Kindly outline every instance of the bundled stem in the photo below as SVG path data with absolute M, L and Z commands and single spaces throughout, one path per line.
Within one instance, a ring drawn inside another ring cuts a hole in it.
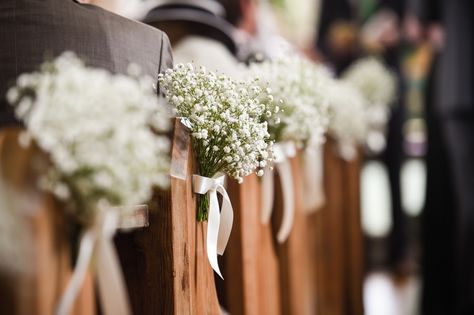
M 197 207 L 197 218 L 198 222 L 207 221 L 208 219 L 209 200 L 209 196 L 206 194 L 202 195 L 199 195 L 197 202 L 198 202 Z

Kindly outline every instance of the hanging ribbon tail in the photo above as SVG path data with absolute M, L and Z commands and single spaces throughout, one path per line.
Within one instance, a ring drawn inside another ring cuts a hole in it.
M 96 239 L 96 236 L 93 230 L 93 228 L 89 228 L 83 235 L 81 238 L 78 257 L 74 271 L 71 279 L 60 301 L 56 310 L 56 315 L 69 315 L 73 304 L 77 297 L 82 287 L 84 280 L 86 274 L 90 263 Z
M 217 191 L 213 190 L 208 192 L 210 202 L 210 206 L 208 218 L 207 239 L 207 253 L 208 259 L 213 270 L 223 279 L 218 263 L 217 254 L 218 233 L 219 233 L 220 220 L 219 205 L 216 192 Z
M 233 220 L 233 210 L 231 202 L 229 197 L 225 189 L 222 185 L 217 186 L 217 191 L 221 194 L 223 198 L 222 203 L 222 208 L 220 214 L 220 221 L 218 239 L 217 248 L 217 252 L 219 255 L 223 255 L 227 245 L 232 230 Z
M 208 178 L 197 175 L 193 175 L 193 188 L 195 193 L 202 194 L 208 194 L 210 203 L 209 206 L 209 211 L 207 233 L 207 242 L 206 246 L 208 259 L 213 270 L 223 279 L 218 263 L 217 254 L 222 255 L 225 249 L 230 236 L 233 222 L 233 211 L 230 199 L 223 185 L 224 183 L 224 176 L 217 178 Z M 219 204 L 217 196 L 218 191 L 223 197 L 222 212 L 219 208 Z
M 131 311 L 124 279 L 122 274 L 118 257 L 112 239 L 118 226 L 118 216 L 116 212 L 109 211 L 106 215 L 102 237 L 99 238 L 96 251 L 97 259 L 97 269 L 96 274 L 101 304 L 104 315 L 130 315 Z
M 114 246 L 112 242 L 112 238 L 119 225 L 119 220 L 118 211 L 110 210 L 106 210 L 96 223 L 96 224 L 88 228 L 81 239 L 78 258 L 74 272 L 66 290 L 58 305 L 56 315 L 69 315 L 73 304 L 82 287 L 93 253 L 97 255 L 97 269 L 96 274 L 99 289 L 99 293 L 102 309 L 105 315 L 130 315 L 131 313 L 125 283 L 122 275 L 118 258 Z
M 273 209 L 274 191 L 274 172 L 267 167 L 262 178 L 262 203 L 261 220 L 262 224 L 268 224 L 270 221 Z
M 280 180 L 282 187 L 284 205 L 283 206 L 283 216 L 281 225 L 279 230 L 277 234 L 277 241 L 280 243 L 284 243 L 289 236 L 292 229 L 294 218 L 294 200 L 293 181 L 291 169 L 291 166 L 288 160 L 283 161 L 283 162 L 276 164 L 276 166 L 280 176 Z

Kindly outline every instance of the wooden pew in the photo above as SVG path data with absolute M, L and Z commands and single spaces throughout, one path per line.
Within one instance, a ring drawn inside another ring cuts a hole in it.
M 336 143 L 330 139 L 325 146 L 324 160 L 325 174 L 324 178 L 326 197 L 326 204 L 320 214 L 320 222 L 317 236 L 320 240 L 321 258 L 318 284 L 320 289 L 321 302 L 320 309 L 321 314 L 340 315 L 363 315 L 362 287 L 363 283 L 363 241 L 360 218 L 359 175 L 361 160 L 360 155 L 355 161 L 347 162 L 340 158 L 336 150 Z
M 261 204 L 261 188 L 258 178 L 254 176 L 247 177 L 243 184 L 238 184 L 234 181 L 229 181 L 228 190 L 234 209 L 234 226 L 229 244 L 225 254 L 225 270 L 224 293 L 228 310 L 232 314 L 317 314 L 319 300 L 316 280 L 317 276 L 318 255 L 317 240 L 314 236 L 317 230 L 318 213 L 306 214 L 303 210 L 303 200 L 301 156 L 291 159 L 291 164 L 294 182 L 295 200 L 295 214 L 294 227 L 288 240 L 283 244 L 277 244 L 275 236 L 281 222 L 283 200 L 279 175 L 275 173 L 275 192 L 274 213 L 271 224 L 265 225 L 260 222 Z
M 271 224 L 261 224 L 261 187 L 260 180 L 254 174 L 245 178 L 244 182 L 240 184 L 233 180 L 229 180 L 227 189 L 234 209 L 234 222 L 231 236 L 224 256 L 225 260 L 223 290 L 225 305 L 230 314 L 272 314 L 276 315 L 281 314 L 280 285 L 279 264 L 277 254 L 276 242 Z
M 315 222 L 314 214 L 308 215 L 304 210 L 303 181 L 301 154 L 290 160 L 292 170 L 295 202 L 295 214 L 293 228 L 289 237 L 286 242 L 278 246 L 278 253 L 281 284 L 280 283 L 281 292 L 280 296 L 282 303 L 282 314 L 308 315 L 317 314 L 318 304 L 316 276 L 317 270 L 317 263 L 316 259 L 317 253 L 314 222 Z M 275 227 L 280 225 L 283 204 L 280 180 L 280 176 L 277 173 L 275 184 L 275 214 L 273 222 Z
M 29 237 L 23 261 L 31 263 L 24 272 L 16 274 L 7 274 L 0 272 L 0 291 L 5 288 L 11 292 L 0 292 L 1 299 L 0 310 L 6 314 L 29 314 L 48 315 L 53 314 L 58 301 L 62 294 L 72 273 L 71 248 L 70 238 L 74 223 L 65 213 L 51 195 L 39 190 L 37 186 L 38 176 L 38 169 L 34 166 L 47 163 L 45 156 L 34 146 L 25 149 L 18 144 L 19 129 L 4 129 L 0 134 L 0 179 L 10 198 L 9 209 L 19 215 Z M 70 314 L 81 315 L 95 315 L 94 289 L 90 273 Z M 3 296 L 10 296 L 10 299 L 4 299 Z
M 149 227 L 123 235 L 117 235 L 116 242 L 129 293 L 134 314 L 174 314 L 178 315 L 193 314 L 220 314 L 220 308 L 217 298 L 213 272 L 207 260 L 206 247 L 206 223 L 197 223 L 196 218 L 196 200 L 192 188 L 191 179 L 195 169 L 190 137 L 187 129 L 176 119 L 172 144 L 172 172 L 175 176 L 171 178 L 171 188 L 169 192 L 157 192 L 154 201 L 150 204 L 149 219 Z
M 358 154 L 354 160 L 349 162 L 343 161 L 343 172 L 345 180 L 344 184 L 344 198 L 346 214 L 346 220 L 345 224 L 346 228 L 347 259 L 346 262 L 347 270 L 348 304 L 349 314 L 356 315 L 364 315 L 363 302 L 364 261 L 364 239 L 361 224 L 360 191 L 360 173 L 362 162 L 361 154 Z

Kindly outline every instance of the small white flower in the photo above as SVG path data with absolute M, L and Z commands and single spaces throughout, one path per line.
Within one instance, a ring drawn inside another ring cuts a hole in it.
M 272 98 L 265 90 L 256 85 L 254 81 L 235 81 L 225 76 L 206 71 L 201 68 L 196 72 L 193 67 L 178 65 L 173 69 L 166 72 L 159 80 L 167 98 L 172 100 L 178 116 L 186 117 L 190 122 L 191 132 L 198 157 L 199 169 L 208 172 L 203 176 L 212 176 L 219 172 L 224 172 L 238 180 L 256 171 L 261 161 L 266 160 L 261 152 L 267 152 L 271 144 L 268 123 L 264 120 L 268 110 L 273 117 L 273 107 L 266 106 L 271 103 Z
M 386 68 L 380 60 L 372 57 L 368 57 L 357 61 L 352 65 L 349 68 L 343 75 L 344 80 L 358 89 L 362 95 L 366 98 L 370 105 L 375 105 L 390 106 L 395 96 L 396 88 L 396 77 L 390 70 Z
M 13 104 L 17 102 L 20 95 L 19 93 L 19 89 L 17 87 L 13 87 L 9 89 L 6 96 L 7 100 L 10 104 Z
M 315 64 L 303 57 L 293 55 L 270 61 L 252 64 L 250 68 L 250 74 L 261 79 L 256 81 L 262 88 L 271 90 L 272 96 L 262 101 L 266 106 L 266 120 L 271 138 L 277 141 L 293 141 L 297 143 L 305 143 L 314 138 L 322 139 L 328 125 L 328 107 L 326 99 L 326 82 L 330 77 L 328 71 L 321 66 Z

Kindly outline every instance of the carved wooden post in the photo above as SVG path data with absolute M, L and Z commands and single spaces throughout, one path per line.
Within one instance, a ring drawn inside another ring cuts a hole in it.
M 134 314 L 220 314 L 220 308 L 217 298 L 213 272 L 207 260 L 206 247 L 206 234 L 207 224 L 196 222 L 196 204 L 195 195 L 192 190 L 192 175 L 195 169 L 190 136 L 186 128 L 176 119 L 172 147 L 171 186 L 170 191 L 157 193 L 153 201 L 150 205 L 149 218 L 149 227 L 124 235 L 117 235 L 116 241 L 130 296 Z
M 18 143 L 19 129 L 9 129 L 1 131 L 0 142 L 0 179 L 6 192 L 9 196 L 8 211 L 13 211 L 20 216 L 30 237 L 25 259 L 31 266 L 26 273 L 15 274 L 14 277 L 4 276 L 10 282 L 8 287 L 13 290 L 12 299 L 4 302 L 9 304 L 9 314 L 29 314 L 48 315 L 53 314 L 56 306 L 66 286 L 72 271 L 70 238 L 69 233 L 73 222 L 68 219 L 52 196 L 39 190 L 37 186 L 38 180 L 38 171 L 33 165 L 40 160 L 45 160 L 44 156 L 34 147 L 22 148 Z M 91 315 L 95 314 L 94 288 L 89 274 L 86 281 L 70 314 L 77 315 Z
M 271 224 L 261 224 L 261 186 L 257 176 L 252 175 L 245 178 L 244 183 L 240 184 L 233 180 L 228 181 L 228 192 L 232 202 L 234 211 L 234 223 L 231 236 L 225 254 L 224 288 L 228 311 L 232 314 L 276 314 L 280 314 L 280 288 L 278 262 L 274 239 Z

